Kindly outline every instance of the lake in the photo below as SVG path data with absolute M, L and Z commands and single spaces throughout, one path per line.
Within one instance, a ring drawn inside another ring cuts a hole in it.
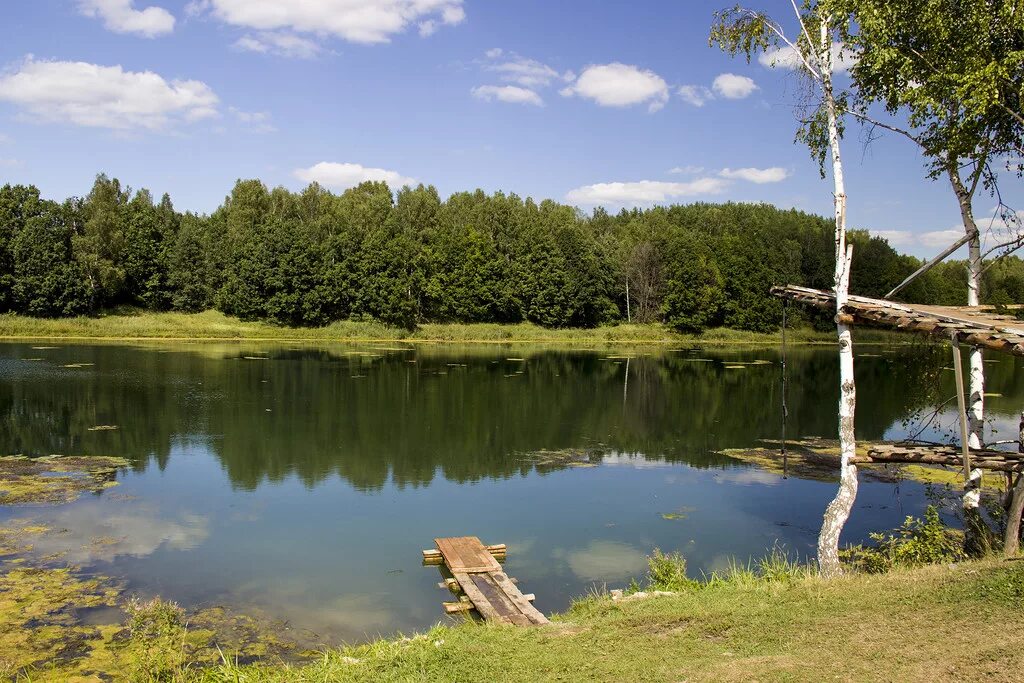
M 95 454 L 125 456 L 135 463 L 116 487 L 63 506 L 5 508 L 0 520 L 32 518 L 64 532 L 41 540 L 40 553 L 60 551 L 84 569 L 122 578 L 139 595 L 157 594 L 189 606 L 227 605 L 280 619 L 313 641 L 334 644 L 426 628 L 444 619 L 438 569 L 420 566 L 420 553 L 436 536 L 477 535 L 486 543 L 508 543 L 507 570 L 547 613 L 598 587 L 619 588 L 646 571 L 645 557 L 655 548 L 684 553 L 694 575 L 768 553 L 774 546 L 805 559 L 813 555 L 821 514 L 836 490 L 833 483 L 782 477 L 717 454 L 718 449 L 752 446 L 781 434 L 779 349 L 573 350 L 512 346 L 184 344 L 78 344 L 0 343 L 0 452 L 8 454 Z M 861 439 L 898 438 L 919 429 L 914 416 L 934 398 L 954 395 L 947 349 L 915 345 L 859 348 L 857 433 Z M 838 364 L 833 348 L 789 349 L 789 436 L 835 436 Z M 843 540 L 852 543 L 922 512 L 928 501 L 924 485 L 883 483 L 862 478 L 861 492 Z M 996 438 L 1013 438 L 1024 393 L 1013 381 L 1018 360 L 991 356 L 987 402 Z M 577 448 L 593 466 L 538 463 L 535 452 Z M 946 410 L 920 436 L 941 440 L 954 423 Z

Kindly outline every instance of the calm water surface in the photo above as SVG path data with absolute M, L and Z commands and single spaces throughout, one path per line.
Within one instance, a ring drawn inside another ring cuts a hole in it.
M 189 606 L 225 604 L 285 620 L 312 639 L 329 644 L 424 628 L 443 619 L 437 569 L 420 567 L 420 552 L 438 535 L 472 535 L 511 546 L 507 566 L 545 611 L 559 610 L 594 586 L 618 587 L 645 572 L 645 557 L 654 547 L 684 552 L 693 573 L 722 567 L 730 558 L 758 557 L 776 545 L 804 558 L 813 553 L 817 527 L 835 485 L 777 476 L 715 454 L 716 449 L 748 446 L 781 433 L 778 350 L 572 351 L 515 347 L 285 346 L 218 344 L 87 345 L 0 343 L 0 453 L 120 455 L 135 463 L 115 488 L 59 508 L 19 508 L 0 511 L 0 520 L 29 517 L 68 531 L 42 540 L 38 552 L 66 551 L 70 560 L 94 571 L 125 578 L 131 591 L 161 595 Z M 904 423 L 928 401 L 920 386 L 953 395 L 947 353 L 918 347 L 863 347 L 857 368 L 859 438 L 897 438 L 915 427 Z M 836 431 L 837 369 L 832 348 L 790 350 L 790 435 L 831 437 Z M 863 481 L 844 540 L 852 543 L 921 511 L 927 502 L 923 486 Z M 994 430 L 1011 439 L 1024 392 L 1014 383 L 1015 359 L 989 362 L 989 405 Z M 600 464 L 594 467 L 538 467 L 527 455 L 542 449 L 588 448 Z M 947 413 L 922 435 L 937 439 L 953 422 Z M 96 425 L 118 425 L 117 431 L 88 431 Z

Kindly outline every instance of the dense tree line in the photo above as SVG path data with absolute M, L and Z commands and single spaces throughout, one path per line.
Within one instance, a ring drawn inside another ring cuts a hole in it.
M 759 332 L 778 328 L 782 304 L 768 294 L 772 284 L 794 283 L 830 289 L 834 259 L 831 221 L 821 217 L 762 204 L 699 204 L 586 215 L 571 206 L 498 193 L 462 192 L 442 200 L 433 187 L 406 187 L 393 194 L 385 183 L 366 182 L 337 196 L 314 184 L 297 193 L 251 180 L 238 181 L 224 203 L 210 215 L 176 212 L 167 194 L 157 203 L 147 190 L 134 191 L 101 174 L 88 195 L 59 203 L 43 199 L 35 187 L 5 185 L 0 190 L 0 310 L 42 317 L 87 314 L 126 305 L 153 310 L 199 311 L 214 308 L 243 319 L 266 320 L 285 325 L 322 325 L 341 319 L 371 318 L 408 328 L 425 321 L 480 322 L 533 322 L 549 327 L 592 326 L 623 320 L 662 321 L 678 330 L 695 331 L 720 325 Z M 919 259 L 898 253 L 883 239 L 854 231 L 853 293 L 880 296 L 920 265 Z M 939 265 L 902 292 L 905 300 L 923 303 L 964 304 L 966 266 L 953 260 Z M 987 299 L 996 304 L 1024 301 L 1024 262 L 1011 257 L 986 272 Z

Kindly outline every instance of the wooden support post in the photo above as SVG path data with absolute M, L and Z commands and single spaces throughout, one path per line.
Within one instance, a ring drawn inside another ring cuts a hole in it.
M 969 485 L 971 477 L 969 435 L 962 362 L 960 350 L 955 333 L 952 340 L 953 361 L 956 383 L 958 414 L 960 426 L 965 488 Z
M 1004 555 L 1008 557 L 1017 555 L 1019 551 L 1020 526 L 1024 512 L 1024 474 L 1018 474 L 1016 484 L 1012 490 L 1012 494 L 1007 516 L 1006 528 L 1004 538 Z M 1019 439 L 1018 446 L 1019 452 L 1024 453 L 1024 412 L 1022 412 L 1019 427 Z

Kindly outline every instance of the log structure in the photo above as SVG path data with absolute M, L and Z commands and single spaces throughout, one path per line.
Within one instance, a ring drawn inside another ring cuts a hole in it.
M 946 339 L 954 338 L 959 342 L 1024 357 L 1024 323 L 1013 316 L 998 314 L 984 307 L 953 307 L 903 304 L 879 299 L 849 295 L 843 312 L 850 316 L 853 323 L 916 333 Z M 793 285 L 772 287 L 772 295 L 824 309 L 835 310 L 835 298 L 832 292 Z
M 423 564 L 441 565 L 443 574 L 449 574 L 439 586 L 446 588 L 460 597 L 457 601 L 443 603 L 446 613 L 468 612 L 474 610 L 487 621 L 523 626 L 542 625 L 549 623 L 548 619 L 530 603 L 536 598 L 531 594 L 524 595 L 518 588 L 515 580 L 504 573 L 498 560 L 505 557 L 507 550 L 505 544 L 485 546 L 475 537 L 435 538 L 436 550 L 423 550 Z

